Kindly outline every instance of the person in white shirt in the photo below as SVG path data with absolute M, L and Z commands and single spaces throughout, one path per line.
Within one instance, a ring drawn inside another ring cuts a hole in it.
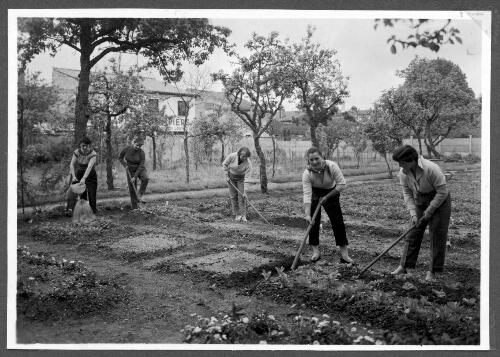
M 312 146 L 307 150 L 306 155 L 308 162 L 308 167 L 304 172 L 302 177 L 303 193 L 303 199 L 305 211 L 305 218 L 309 224 L 312 219 L 312 214 L 321 202 L 330 220 L 336 243 L 340 247 L 341 255 L 340 262 L 344 264 L 353 264 L 354 262 L 349 256 L 347 247 L 348 243 L 344 222 L 339 200 L 340 194 L 346 187 L 346 182 L 339 167 L 335 162 L 324 159 L 321 150 Z M 309 244 L 312 248 L 313 254 L 310 260 L 314 262 L 320 259 L 319 242 L 319 238 L 321 219 L 321 207 L 309 234 Z
M 246 203 L 245 201 L 252 172 L 252 164 L 249 159 L 251 155 L 250 150 L 246 147 L 242 147 L 236 152 L 232 153 L 227 156 L 222 165 L 228 177 L 229 194 L 232 205 L 232 211 L 235 216 L 235 221 L 247 221 L 246 214 Z M 244 195 L 239 194 L 238 191 Z
M 411 225 L 417 225 L 407 236 L 399 267 L 390 274 L 398 275 L 407 273 L 407 269 L 415 268 L 425 229 L 429 224 L 430 252 L 430 258 L 429 269 L 425 280 L 431 281 L 435 280 L 435 273 L 443 272 L 444 268 L 447 237 L 451 213 L 451 196 L 448 190 L 446 178 L 438 165 L 418 155 L 417 151 L 411 145 L 404 145 L 394 151 L 392 159 L 399 163 L 400 168 L 399 179 L 403 190 L 404 200 L 411 217 Z

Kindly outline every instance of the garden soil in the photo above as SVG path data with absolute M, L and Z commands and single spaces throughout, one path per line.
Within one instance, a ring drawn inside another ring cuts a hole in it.
M 322 242 L 322 259 L 316 264 L 308 262 L 309 252 L 305 248 L 298 270 L 293 273 L 288 270 L 307 226 L 303 218 L 300 187 L 288 187 L 265 195 L 255 192 L 250 193 L 250 200 L 272 224 L 267 226 L 249 206 L 248 222 L 235 222 L 230 212 L 230 204 L 227 198 L 210 195 L 181 195 L 165 204 L 164 200 L 148 203 L 146 210 L 134 211 L 116 201 L 102 205 L 95 225 L 81 230 L 72 228 L 71 219 L 56 211 L 31 220 L 18 219 L 18 245 L 32 253 L 67 261 L 81 261 L 104 280 L 123 289 L 127 297 L 113 308 L 70 318 L 17 315 L 17 341 L 22 344 L 47 343 L 133 343 L 176 344 L 184 342 L 183 327 L 196 322 L 196 316 L 210 317 L 228 314 L 233 303 L 244 308 L 246 314 L 268 311 L 281 320 L 293 321 L 296 315 L 320 316 L 327 313 L 346 326 L 356 326 L 347 330 L 353 337 L 368 333 L 381 333 L 390 327 L 391 317 L 384 323 L 382 318 L 374 316 L 372 320 L 353 310 L 357 305 L 347 306 L 331 299 L 336 288 L 355 282 L 357 270 L 339 263 L 340 256 L 333 239 L 329 222 L 323 223 Z M 428 296 L 431 303 L 441 304 L 466 298 L 479 300 L 479 287 L 480 215 L 472 209 L 455 214 L 450 231 L 453 247 L 448 253 L 446 271 L 436 283 L 426 284 L 422 281 L 429 254 L 428 238 L 424 240 L 418 266 L 409 285 L 386 274 L 398 265 L 403 245 L 398 245 L 379 261 L 363 278 L 366 283 L 375 282 L 378 290 L 400 295 L 400 299 Z M 397 180 L 391 179 L 350 186 L 353 193 L 343 195 L 342 202 L 352 258 L 363 268 L 408 227 L 408 221 Z M 277 285 L 277 272 L 282 268 L 293 279 L 302 283 L 304 288 Z M 275 283 L 265 283 L 262 272 L 271 272 Z M 391 199 L 391 203 L 382 205 L 373 203 Z M 435 290 L 442 291 L 446 296 L 436 296 Z M 18 297 L 18 308 L 21 312 L 22 299 Z M 471 181 L 469 177 L 463 177 L 463 182 Z

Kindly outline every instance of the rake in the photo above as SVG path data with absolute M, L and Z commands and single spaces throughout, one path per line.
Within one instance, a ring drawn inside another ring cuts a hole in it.
M 413 225 L 405 232 L 398 238 L 387 248 L 373 260 L 369 264 L 369 265 L 365 268 L 358 274 L 357 279 L 358 279 L 372 266 L 386 254 L 398 243 L 417 226 L 418 226 L 418 223 Z
M 314 224 L 316 218 L 319 212 L 323 202 L 319 202 L 317 206 L 311 219 L 311 221 L 308 227 L 305 235 L 297 252 L 295 258 L 291 267 L 291 270 L 295 270 L 295 269 L 297 265 L 304 246 L 307 238 Z
M 246 200 L 257 213 L 267 224 L 270 224 L 261 214 L 248 199 L 248 198 L 243 195 L 231 181 L 232 180 L 228 180 L 228 181 L 235 190 L 236 188 L 236 191 L 246 199 Z
M 144 209 L 146 207 L 144 203 L 140 200 L 139 199 L 139 195 L 137 189 L 135 185 L 132 181 L 131 175 L 129 171 L 127 166 L 125 166 L 125 170 L 127 174 L 128 180 L 130 184 L 133 188 L 133 190 L 136 196 L 137 202 L 137 204 L 140 209 Z

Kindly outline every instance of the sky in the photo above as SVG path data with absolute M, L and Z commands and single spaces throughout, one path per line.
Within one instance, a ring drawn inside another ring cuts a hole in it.
M 463 44 L 445 45 L 436 53 L 422 47 L 403 49 L 399 46 L 396 54 L 392 54 L 387 39 L 395 34 L 402 39 L 414 33 L 408 26 L 401 24 L 392 28 L 380 26 L 375 30 L 375 15 L 370 15 L 366 18 L 352 18 L 358 15 L 359 11 L 354 15 L 337 17 L 334 12 L 317 11 L 313 13 L 308 12 L 302 16 L 300 11 L 282 13 L 276 10 L 270 14 L 240 11 L 234 18 L 229 14 L 208 11 L 206 15 L 214 25 L 228 27 L 232 32 L 228 40 L 235 44 L 237 53 L 243 55 L 248 53 L 244 46 L 251 36 L 252 32 L 266 36 L 273 31 L 277 31 L 281 40 L 288 39 L 293 42 L 298 42 L 305 36 L 308 24 L 316 28 L 313 40 L 323 46 L 337 51 L 335 56 L 340 62 L 342 74 L 349 77 L 348 86 L 350 93 L 342 109 L 347 110 L 353 106 L 363 109 L 370 108 L 383 91 L 402 84 L 403 80 L 396 76 L 396 71 L 405 69 L 416 56 L 432 59 L 440 57 L 451 61 L 458 65 L 466 75 L 469 85 L 477 96 L 481 93 L 482 33 L 480 23 L 466 16 L 453 20 L 451 25 L 459 30 Z M 51 80 L 52 67 L 79 69 L 79 53 L 64 46 L 54 58 L 42 53 L 28 65 L 28 71 L 41 71 L 43 79 Z M 230 72 L 235 68 L 231 65 L 231 59 L 221 50 L 217 50 L 203 66 L 211 72 L 223 71 Z M 124 53 L 121 57 L 121 66 L 126 67 L 137 64 L 145 64 L 147 59 Z M 161 80 L 161 76 L 152 68 L 143 74 Z M 286 101 L 284 105 L 286 110 L 295 110 L 295 103 Z M 444 23 L 442 19 L 434 19 L 432 29 Z M 219 84 L 214 84 L 211 89 L 220 91 L 223 87 Z M 96 68 L 102 68 L 106 62 L 100 62 Z M 193 66 L 185 65 L 186 71 L 192 70 Z

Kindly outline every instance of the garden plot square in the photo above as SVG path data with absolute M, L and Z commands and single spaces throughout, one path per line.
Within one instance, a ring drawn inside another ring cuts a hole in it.
M 191 259 L 184 262 L 185 264 L 195 268 L 200 268 L 203 270 L 211 271 L 224 274 L 230 274 L 233 272 L 244 272 L 265 264 L 269 264 L 272 260 L 254 254 L 241 251 L 236 251 L 232 250 L 230 251 L 213 254 Z
M 137 236 L 125 238 L 110 245 L 111 248 L 117 250 L 127 252 L 134 252 L 139 253 L 148 252 L 152 252 L 164 249 L 174 249 L 182 245 L 186 245 L 186 240 L 168 236 L 169 235 L 157 234 L 154 235 L 150 234 L 145 234 Z

